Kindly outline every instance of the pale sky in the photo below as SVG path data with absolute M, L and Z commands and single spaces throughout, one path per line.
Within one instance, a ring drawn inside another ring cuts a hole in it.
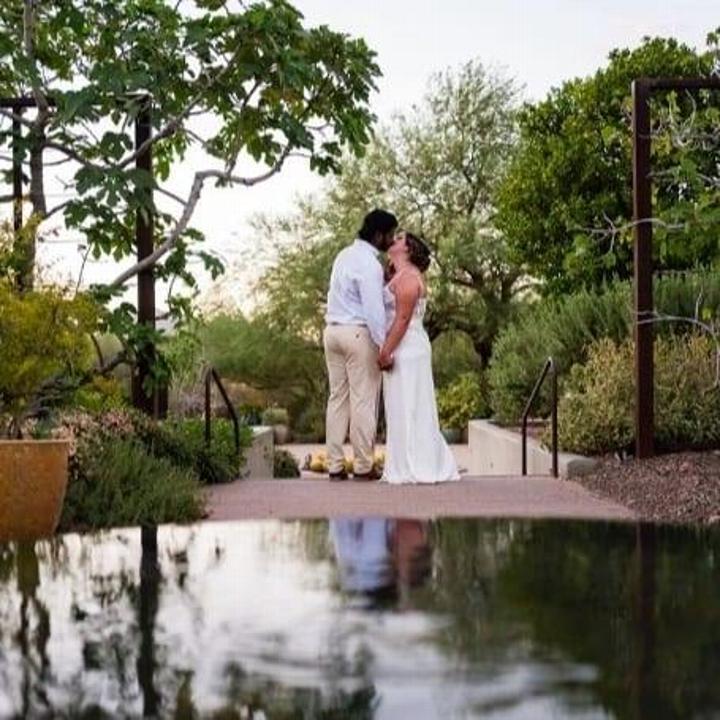
M 396 111 L 420 101 L 430 74 L 476 59 L 504 71 L 524 86 L 526 99 L 541 99 L 550 88 L 569 78 L 590 74 L 603 64 L 610 49 L 637 45 L 645 35 L 673 36 L 695 47 L 705 48 L 705 35 L 720 24 L 720 5 L 717 0 L 494 0 L 344 0 L 297 0 L 295 4 L 305 15 L 308 24 L 323 24 L 362 38 L 378 53 L 378 62 L 384 74 L 371 106 L 382 124 Z M 318 191 L 323 182 L 307 170 L 305 161 L 298 159 L 287 165 L 281 175 L 253 189 L 206 190 L 194 217 L 194 225 L 206 233 L 210 248 L 222 254 L 228 263 L 237 265 L 241 251 L 256 241 L 248 227 L 249 217 L 259 212 L 282 212 L 290 210 L 297 195 Z M 75 244 L 65 236 L 66 242 L 46 246 L 42 257 L 54 266 L 54 273 L 69 278 L 77 276 L 81 260 Z M 203 159 L 195 153 L 174 176 L 173 189 L 186 196 L 192 175 Z M 114 263 L 90 264 L 84 273 L 87 281 L 110 280 L 119 270 Z M 242 286 L 230 289 L 239 305 L 248 301 Z

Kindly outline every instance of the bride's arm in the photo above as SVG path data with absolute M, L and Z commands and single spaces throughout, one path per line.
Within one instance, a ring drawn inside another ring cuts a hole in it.
M 395 295 L 396 312 L 393 322 L 387 334 L 385 343 L 381 349 L 379 359 L 381 367 L 392 364 L 392 355 L 402 340 L 412 319 L 417 302 L 419 298 L 420 290 L 416 281 L 412 277 L 399 278 L 395 283 L 392 289 Z

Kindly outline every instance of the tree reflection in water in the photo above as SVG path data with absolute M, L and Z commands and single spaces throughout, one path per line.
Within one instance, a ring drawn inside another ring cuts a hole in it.
M 160 704 L 160 696 L 154 685 L 155 663 L 155 639 L 154 634 L 156 614 L 158 610 L 161 575 L 158 559 L 157 526 L 143 526 L 141 532 L 141 543 L 140 588 L 138 613 L 141 642 L 137 666 L 138 678 L 143 697 L 143 717 L 153 717 L 157 715 Z
M 449 654 L 462 656 L 486 674 L 499 673 L 510 656 L 531 642 L 527 657 L 581 663 L 594 671 L 595 680 L 581 683 L 562 675 L 544 691 L 566 698 L 566 713 L 597 703 L 617 718 L 684 718 L 720 714 L 720 633 L 720 605 L 717 590 L 720 586 L 720 533 L 706 529 L 551 522 L 480 522 L 438 523 L 435 552 L 436 573 L 434 591 L 419 602 L 419 606 L 448 615 L 451 621 L 437 639 Z
M 668 718 L 715 717 L 720 711 L 720 562 L 720 533 L 707 529 L 527 521 L 424 521 L 359 517 L 328 522 L 203 525 L 192 528 L 147 528 L 23 545 L 0 546 L 0 717 L 49 717 L 296 718 L 370 718 L 387 713 L 388 695 L 434 683 L 440 698 L 468 717 L 533 712 L 549 699 L 556 716 L 605 714 L 617 718 Z
M 34 542 L 20 542 L 15 555 L 17 586 L 20 597 L 20 626 L 16 638 L 23 659 L 22 696 L 22 717 L 28 717 L 33 707 L 38 706 L 49 709 L 45 685 L 49 668 L 47 653 L 47 645 L 50 635 L 50 614 L 41 601 L 37 598 L 36 593 L 40 583 L 40 570 Z

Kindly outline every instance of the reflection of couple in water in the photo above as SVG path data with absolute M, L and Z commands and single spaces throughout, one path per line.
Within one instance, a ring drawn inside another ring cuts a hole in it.
M 367 518 L 340 518 L 330 520 L 330 532 L 339 569 L 342 588 L 347 592 L 361 594 L 378 604 L 399 600 L 404 604 L 411 589 L 420 586 L 429 577 L 431 570 L 431 550 L 429 542 L 429 523 L 425 521 L 405 519 Z

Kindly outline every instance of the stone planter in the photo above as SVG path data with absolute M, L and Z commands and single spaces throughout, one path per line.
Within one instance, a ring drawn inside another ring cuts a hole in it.
M 253 435 L 252 445 L 246 450 L 246 456 L 245 465 L 241 472 L 241 477 L 245 479 L 273 479 L 274 453 L 274 435 L 272 427 L 258 426 L 252 427 Z
M 522 444 L 521 433 L 501 427 L 488 420 L 472 420 L 469 424 L 469 447 L 470 453 L 469 474 L 477 476 L 521 475 Z M 551 452 L 540 444 L 538 440 L 530 435 L 528 439 L 527 454 L 527 467 L 529 475 L 547 475 L 551 473 L 552 459 Z M 558 460 L 560 477 L 573 478 L 593 471 L 599 462 L 594 458 L 560 452 Z
M 33 539 L 53 535 L 59 521 L 68 480 L 68 464 L 69 442 L 64 440 L 1 440 L 0 445 L 0 540 Z

